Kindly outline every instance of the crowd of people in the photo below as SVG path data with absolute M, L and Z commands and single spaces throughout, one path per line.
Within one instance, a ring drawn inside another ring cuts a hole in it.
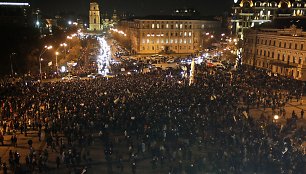
M 259 119 L 249 112 L 250 108 L 261 107 L 265 108 L 272 107 L 277 112 L 282 109 L 283 105 L 294 97 L 300 99 L 302 92 L 299 82 L 292 80 L 268 75 L 260 71 L 242 68 L 237 71 L 229 73 L 221 71 L 210 73 L 207 69 L 197 67 L 197 76 L 194 84 L 188 85 L 188 79 L 183 79 L 179 74 L 162 71 L 143 74 L 118 76 L 110 79 L 103 78 L 62 82 L 5 84 L 1 86 L 1 120 L 2 135 L 6 136 L 30 130 L 37 131 L 39 140 L 46 141 L 47 148 L 41 151 L 32 147 L 33 142 L 29 142 L 29 153 L 26 157 L 26 165 L 29 171 L 37 170 L 43 172 L 48 166 L 48 161 L 56 161 L 57 168 L 73 168 L 90 165 L 92 161 L 91 154 L 91 148 L 96 140 L 102 142 L 104 151 L 101 156 L 105 160 L 108 173 L 139 173 L 137 166 L 145 161 L 149 161 L 147 170 L 165 173 L 255 173 L 306 173 L 305 163 L 306 158 L 302 151 L 297 148 L 306 139 L 305 129 L 287 125 L 281 126 L 272 122 L 268 115 L 262 115 Z M 21 165 L 18 160 L 10 160 L 9 163 L 12 170 Z M 48 153 L 57 153 L 56 159 L 50 159 Z M 294 138 L 287 136 L 291 131 L 295 131 Z

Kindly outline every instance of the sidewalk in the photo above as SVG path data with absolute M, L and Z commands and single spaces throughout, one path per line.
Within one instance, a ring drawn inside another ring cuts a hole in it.
M 25 164 L 26 163 L 25 158 L 29 153 L 30 151 L 30 146 L 28 145 L 28 141 L 31 140 L 33 141 L 32 148 L 38 153 L 40 153 L 46 144 L 44 140 L 44 131 L 42 131 L 42 133 L 41 142 L 39 142 L 37 131 L 35 131 L 32 130 L 27 132 L 27 136 L 25 136 L 24 132 L 22 135 L 19 130 L 16 134 L 17 136 L 17 147 L 12 146 L 11 143 L 11 136 L 13 135 L 4 135 L 4 143 L 3 147 L 1 144 L 0 148 L 0 152 L 1 162 L 3 163 L 5 162 L 6 163 L 8 168 L 9 168 L 9 151 L 15 152 L 15 151 L 19 153 L 20 155 L 20 162 L 21 164 Z M 12 171 L 8 170 L 8 173 L 12 173 Z
M 301 101 L 298 101 L 295 99 L 286 103 L 285 107 L 286 115 L 284 119 L 282 116 L 279 116 L 279 118 L 276 122 L 282 125 L 286 124 L 287 119 L 292 117 L 292 112 L 294 111 L 298 118 L 297 122 L 297 126 L 298 128 L 302 127 L 306 128 L 306 96 L 303 96 L 302 99 L 302 104 Z M 271 108 L 266 108 L 265 110 L 261 107 L 259 108 L 254 108 L 250 109 L 250 113 L 249 114 L 254 118 L 258 120 L 262 113 L 267 117 L 267 116 L 273 119 L 275 114 L 274 115 Z M 304 141 L 302 146 L 304 147 L 304 153 L 306 153 L 306 141 Z M 304 114 L 303 119 L 301 119 L 301 110 L 303 109 L 305 113 Z M 279 109 L 276 109 L 276 115 L 279 111 Z
M 301 101 L 296 101 L 296 99 L 294 99 L 290 102 L 286 103 L 285 108 L 286 114 L 285 118 L 284 118 L 280 116 L 278 120 L 279 123 L 284 124 L 286 123 L 286 119 L 289 118 L 291 118 L 293 110 L 295 112 L 298 118 L 297 122 L 298 126 L 306 126 L 306 96 L 303 96 L 303 100 L 302 104 Z M 273 118 L 275 114 L 274 115 L 271 108 L 262 109 L 264 108 L 260 107 L 258 108 L 250 108 L 250 115 L 254 117 L 256 119 L 258 119 L 261 115 L 263 113 L 266 115 L 264 116 L 269 116 L 272 118 Z M 305 118 L 301 119 L 301 112 L 302 108 L 304 111 L 304 117 Z M 277 109 L 275 110 L 276 114 L 279 113 L 279 109 Z

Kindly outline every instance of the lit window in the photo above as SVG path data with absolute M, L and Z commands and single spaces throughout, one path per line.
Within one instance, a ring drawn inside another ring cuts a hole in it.
M 192 35 L 191 31 L 190 33 L 189 31 L 189 37 L 193 36 Z
M 182 29 L 183 28 L 183 24 L 180 24 L 180 29 Z
M 150 43 L 150 39 L 147 39 L 147 44 L 149 44 Z
M 145 39 L 143 39 L 142 42 L 144 45 L 146 43 Z
M 168 29 L 169 28 L 169 24 L 166 24 L 166 28 Z
M 187 32 L 184 32 L 184 36 L 187 36 Z
M 188 43 L 187 42 L 185 38 L 184 40 L 184 44 Z
M 153 30 L 155 27 L 155 25 L 153 23 L 152 26 Z
M 175 39 L 175 43 L 179 42 L 177 41 L 179 40 Z
M 178 28 L 179 27 L 177 23 L 175 26 L 175 28 Z

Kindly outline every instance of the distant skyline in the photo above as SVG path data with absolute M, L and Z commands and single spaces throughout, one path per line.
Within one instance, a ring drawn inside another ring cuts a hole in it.
M 101 11 L 103 13 L 107 12 L 108 13 L 112 12 L 115 9 L 120 12 L 127 12 L 132 13 L 138 16 L 150 15 L 155 14 L 167 14 L 172 13 L 173 9 L 180 8 L 193 8 L 199 11 L 203 15 L 222 15 L 225 11 L 229 11 L 234 1 L 232 0 L 96 0 L 99 2 Z M 90 0 L 20 0 L 18 1 L 28 2 L 35 8 L 40 8 L 44 14 L 53 15 L 59 12 L 71 12 L 77 14 L 84 15 L 88 15 L 89 4 Z

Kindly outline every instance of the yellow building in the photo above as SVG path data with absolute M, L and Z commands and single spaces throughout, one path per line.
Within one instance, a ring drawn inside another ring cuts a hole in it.
M 221 27 L 221 23 L 219 21 L 211 19 L 207 20 L 185 16 L 146 16 L 148 17 L 129 19 L 131 20 L 125 20 L 120 22 L 118 28 L 123 31 L 130 40 L 131 48 L 132 52 L 136 54 L 148 54 L 167 53 L 186 54 L 190 54 L 195 53 L 201 50 L 202 43 L 206 32 L 214 33 L 219 31 Z
M 304 0 L 234 0 L 234 5 L 232 8 L 232 18 L 231 22 L 232 22 L 231 28 L 233 33 L 239 37 L 237 38 L 243 38 L 244 30 L 261 24 L 266 22 L 270 22 L 276 17 L 305 16 L 306 8 L 306 4 Z
M 89 30 L 92 31 L 101 31 L 101 22 L 99 6 L 98 2 L 95 0 L 91 0 L 90 4 L 89 17 Z
M 305 81 L 306 79 L 306 17 L 298 17 L 294 18 L 290 17 L 285 17 L 281 18 L 277 18 L 271 23 L 266 23 L 259 28 L 255 29 L 250 29 L 245 32 L 244 39 L 242 58 L 243 65 L 244 64 L 250 65 L 259 68 L 265 69 L 273 73 L 288 77 Z

